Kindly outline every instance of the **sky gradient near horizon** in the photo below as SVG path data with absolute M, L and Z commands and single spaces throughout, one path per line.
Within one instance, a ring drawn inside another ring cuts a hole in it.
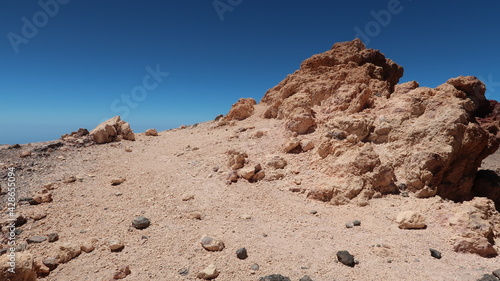
M 415 80 L 422 86 L 435 87 L 450 78 L 465 75 L 478 76 L 487 86 L 487 98 L 500 100 L 500 30 L 500 1 L 430 1 L 426 0 L 322 1 L 272 1 L 228 0 L 192 1 L 133 0 L 113 1 L 52 0 L 24 1 L 7 0 L 2 3 L 0 33 L 1 79 L 0 144 L 24 143 L 53 140 L 79 128 L 91 129 L 106 119 L 120 114 L 137 133 L 152 127 L 161 130 L 211 120 L 219 114 L 225 114 L 240 97 L 251 97 L 259 101 L 265 92 L 298 68 L 304 59 L 327 50 L 336 42 L 348 41 L 360 36 L 368 47 L 381 50 L 386 56 L 405 68 L 405 73 L 400 82 Z

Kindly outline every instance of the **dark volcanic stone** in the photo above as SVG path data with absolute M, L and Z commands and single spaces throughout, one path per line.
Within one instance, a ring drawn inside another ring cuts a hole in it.
M 432 257 L 436 258 L 437 259 L 441 259 L 442 255 L 441 252 L 440 252 L 436 250 L 431 248 L 430 250 L 429 248 Z
M 20 215 L 16 218 L 16 219 L 15 223 L 14 223 L 16 227 L 19 227 L 27 223 L 27 219 L 24 216 Z
M 20 198 L 19 201 L 20 202 L 26 202 L 30 204 L 31 205 L 38 205 L 38 201 L 37 203 L 32 197 L 22 197 L 24 198 Z
M 361 224 L 362 223 L 358 220 L 355 220 L 352 222 L 354 226 L 360 226 Z
M 236 253 L 237 257 L 242 260 L 246 259 L 248 257 L 246 248 L 241 248 L 236 251 Z
M 287 277 L 285 277 L 279 274 L 275 274 L 271 275 L 259 278 L 259 281 L 292 281 Z
M 132 221 L 132 226 L 137 229 L 144 229 L 150 226 L 150 220 L 142 216 L 140 216 L 136 218 Z
M 489 274 L 484 274 L 482 278 L 478 279 L 478 281 L 498 281 L 499 279 L 494 276 Z
M 338 261 L 345 265 L 352 267 L 354 267 L 355 263 L 354 258 L 348 251 L 340 251 L 336 253 L 338 260 Z
M 28 239 L 27 237 L 26 242 L 30 244 L 33 243 L 41 243 L 47 240 L 47 237 L 45 236 L 34 236 L 29 238 Z

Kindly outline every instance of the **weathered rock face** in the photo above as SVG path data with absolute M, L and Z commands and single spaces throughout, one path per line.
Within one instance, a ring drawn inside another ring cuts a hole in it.
M 10 259 L 6 254 L 1 256 L 0 257 L 0 280 L 25 281 L 33 281 L 37 280 L 36 274 L 34 266 L 34 260 L 32 255 L 27 253 L 16 253 L 15 262 L 9 265 Z M 12 273 L 11 266 L 13 266 L 15 273 Z
M 419 86 L 415 81 L 397 85 L 404 69 L 378 51 L 366 48 L 360 40 L 350 42 L 336 43 L 330 51 L 313 56 L 302 63 L 301 68 L 266 93 L 260 104 L 267 106 L 263 117 L 282 119 L 287 130 L 298 135 L 295 140 L 298 144 L 305 138 L 301 135 L 308 134 L 307 138 L 317 148 L 306 152 L 298 149 L 297 153 L 316 153 L 321 157 L 311 165 L 332 178 L 330 186 L 317 186 L 322 191 L 329 190 L 334 202 L 342 203 L 357 197 L 361 200 L 369 199 L 376 193 L 398 193 L 402 188 L 415 193 L 417 197 L 428 197 L 436 195 L 458 201 L 470 199 L 473 195 L 471 190 L 477 170 L 482 160 L 498 148 L 499 140 L 499 117 L 500 107 L 485 99 L 485 85 L 476 78 L 470 76 L 453 78 L 434 89 Z
M 250 98 L 244 99 L 246 98 L 242 98 L 235 103 L 225 118 L 229 121 L 234 120 L 243 120 L 249 117 L 253 114 L 254 110 L 254 106 L 256 103 L 255 99 Z
M 90 132 L 90 134 L 95 142 L 98 144 L 111 143 L 109 142 L 119 141 L 123 139 L 128 140 L 135 141 L 135 135 L 130 127 L 129 123 L 126 122 L 120 119 L 120 116 L 116 116 L 102 123 Z

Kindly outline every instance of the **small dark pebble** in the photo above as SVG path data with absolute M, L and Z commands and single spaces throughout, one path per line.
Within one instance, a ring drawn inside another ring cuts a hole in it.
M 49 243 L 50 242 L 55 242 L 59 240 L 59 236 L 58 233 L 52 233 L 47 235 Z
M 430 252 L 432 257 L 436 258 L 437 259 L 441 259 L 442 255 L 441 252 L 440 252 L 436 250 L 431 248 L 432 249 L 429 249 Z
M 255 263 L 251 265 L 250 268 L 255 271 L 259 270 L 260 268 L 261 267 L 257 264 Z
M 47 240 L 47 237 L 45 236 L 32 236 L 34 237 L 30 237 L 26 239 L 26 242 L 30 244 L 35 243 L 41 243 Z
M 248 256 L 246 248 L 241 248 L 236 251 L 237 258 L 243 260 L 247 258 Z
M 9 145 L 8 149 L 17 149 L 21 148 L 21 145 L 17 144 L 15 144 L 10 146 Z
M 6 253 L 7 252 L 7 248 L 2 248 L 4 249 L 0 249 L 0 256 Z
M 402 197 L 409 197 L 408 191 L 407 193 L 406 191 L 401 193 Z
M 500 269 L 496 270 L 493 272 L 493 275 L 500 279 Z
M 300 281 L 313 281 L 308 275 L 304 275 L 303 277 L 298 280 Z
M 309 213 L 314 215 L 315 214 L 319 213 L 315 210 L 310 210 Z
M 184 276 L 190 275 L 189 274 L 189 270 L 185 268 L 184 268 L 182 269 L 181 269 L 178 271 L 179 275 Z
M 358 220 L 355 220 L 352 222 L 354 226 L 360 226 L 361 224 L 362 223 Z
M 494 276 L 489 274 L 484 274 L 486 275 L 482 275 L 484 276 L 476 281 L 498 281 L 499 279 Z
M 275 274 L 271 275 L 259 278 L 259 281 L 292 281 L 287 277 L 283 276 L 279 274 Z
M 354 267 L 355 263 L 354 258 L 348 251 L 340 251 L 336 253 L 338 260 L 338 261 L 347 266 Z
M 142 216 L 140 216 L 136 218 L 132 221 L 132 226 L 137 229 L 144 229 L 150 226 L 150 220 Z
M 14 223 L 16 227 L 19 227 L 27 223 L 27 219 L 24 216 L 20 215 L 16 218 L 16 219 Z

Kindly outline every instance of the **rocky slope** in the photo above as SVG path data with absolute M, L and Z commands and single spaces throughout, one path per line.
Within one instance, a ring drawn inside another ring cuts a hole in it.
M 484 159 L 498 148 L 498 104 L 484 98 L 484 85 L 474 77 L 455 77 L 435 89 L 419 87 L 417 82 L 398 84 L 404 70 L 378 51 L 365 48 L 359 40 L 334 45 L 331 50 L 306 60 L 299 70 L 268 91 L 260 103 L 250 99 L 240 99 L 226 115 L 211 121 L 162 132 L 132 133 L 129 124 L 117 117 L 107 121 L 90 132 L 82 129 L 53 142 L 0 147 L 1 189 L 3 202 L 8 201 L 7 183 L 14 170 L 18 187 L 15 231 L 18 274 L 8 275 L 10 223 L 9 209 L 4 207 L 1 220 L 3 237 L 0 243 L 0 280 L 195 280 L 289 280 L 364 280 L 475 280 L 500 268 L 497 243 L 500 232 L 500 216 L 493 201 L 482 196 L 498 200 L 498 183 L 494 177 L 500 169 L 499 153 Z M 477 172 L 479 166 L 487 171 Z

